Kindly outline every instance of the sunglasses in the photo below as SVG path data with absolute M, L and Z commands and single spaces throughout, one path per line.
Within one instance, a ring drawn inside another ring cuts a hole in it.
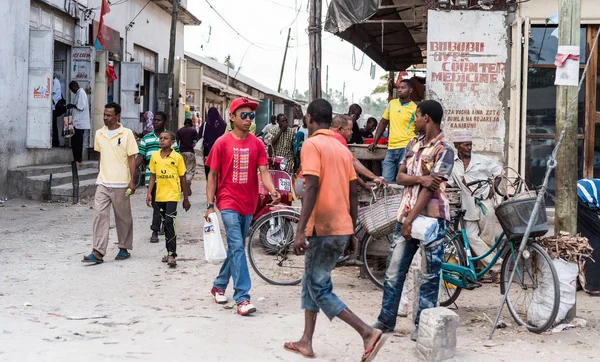
M 254 120 L 255 118 L 255 112 L 241 112 L 240 115 L 239 115 L 242 120 L 246 120 L 248 117 L 250 120 Z

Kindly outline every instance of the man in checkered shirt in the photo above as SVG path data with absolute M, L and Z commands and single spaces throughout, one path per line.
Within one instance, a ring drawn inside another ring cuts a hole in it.
M 284 157 L 286 164 L 285 171 L 292 175 L 294 163 L 294 145 L 295 131 L 289 126 L 287 116 L 280 114 L 277 117 L 277 121 L 278 127 L 274 127 L 269 130 L 265 137 L 265 144 L 272 147 L 273 154 L 269 156 Z

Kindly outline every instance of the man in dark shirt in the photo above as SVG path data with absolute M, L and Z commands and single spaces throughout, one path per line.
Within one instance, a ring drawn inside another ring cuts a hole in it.
M 189 193 L 190 196 L 192 194 L 191 183 L 193 177 L 195 173 L 196 165 L 196 157 L 194 151 L 195 145 L 199 137 L 197 129 L 193 127 L 193 123 L 191 119 L 186 119 L 183 127 L 177 131 L 176 135 L 181 154 L 184 158 L 185 164 L 187 170 L 186 177 Z
M 348 116 L 352 117 L 353 125 L 352 132 L 352 136 L 348 142 L 348 144 L 362 144 L 363 142 L 360 131 L 360 128 L 358 124 L 358 120 L 362 113 L 362 108 L 357 104 L 352 104 L 349 108 L 348 112 Z

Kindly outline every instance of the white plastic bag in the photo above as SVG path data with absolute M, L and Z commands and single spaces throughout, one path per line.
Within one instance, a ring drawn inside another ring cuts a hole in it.
M 527 316 L 528 322 L 537 326 L 541 325 L 547 320 L 551 313 L 554 301 L 554 288 L 551 271 L 548 265 L 545 261 L 539 260 L 537 264 L 539 269 L 538 276 L 539 286 L 534 291 L 531 304 L 529 306 Z M 560 301 L 558 314 L 554 322 L 557 323 L 563 320 L 575 303 L 576 293 L 576 279 L 578 275 L 578 264 L 574 263 L 569 263 L 561 259 L 553 259 L 553 263 L 558 274 L 560 290 Z
M 210 263 L 219 263 L 226 259 L 226 252 L 224 247 L 220 229 L 219 219 L 215 212 L 208 215 L 211 221 L 205 221 L 203 230 L 203 234 L 205 253 L 205 259 Z

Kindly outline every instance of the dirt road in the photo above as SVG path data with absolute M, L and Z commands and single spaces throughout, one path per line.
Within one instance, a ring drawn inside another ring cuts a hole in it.
M 302 332 L 303 314 L 299 307 L 300 287 L 277 287 L 266 284 L 252 272 L 253 286 L 251 294 L 258 310 L 255 316 L 244 318 L 214 303 L 208 292 L 220 266 L 204 263 L 201 236 L 201 216 L 204 210 L 203 182 L 197 181 L 193 184 L 192 209 L 187 213 L 181 210 L 177 221 L 179 257 L 191 260 L 180 261 L 177 269 L 168 269 L 159 261 L 165 251 L 163 236 L 160 244 L 149 244 L 151 211 L 144 204 L 145 189 L 132 196 L 135 229 L 132 259 L 114 262 L 116 233 L 112 228 L 109 252 L 103 265 L 85 266 L 79 260 L 91 250 L 93 211 L 91 201 L 85 201 L 77 205 L 43 203 L 11 199 L 0 208 L 0 258 L 0 361 L 120 361 L 130 359 L 152 361 L 304 361 L 301 357 L 285 352 L 282 347 L 285 341 L 298 339 Z M 471 292 L 463 292 L 458 301 L 460 320 L 456 361 L 582 361 L 598 359 L 600 302 L 583 294 L 578 295 L 578 315 L 588 321 L 587 327 L 552 334 L 536 335 L 518 330 L 506 311 L 504 319 L 510 327 L 498 331 L 490 344 L 486 339 L 491 327 L 485 316 L 494 317 L 501 295 L 495 287 L 488 285 Z M 322 315 L 318 322 L 314 348 L 320 361 L 358 361 L 363 351 L 358 335 L 341 321 L 328 322 Z M 356 268 L 343 268 L 334 271 L 335 291 L 357 314 L 369 322 L 374 322 L 381 304 L 381 292 L 368 281 L 359 279 Z M 398 332 L 381 351 L 378 361 L 414 360 L 414 343 L 409 340 L 410 324 L 405 320 L 400 320 Z

